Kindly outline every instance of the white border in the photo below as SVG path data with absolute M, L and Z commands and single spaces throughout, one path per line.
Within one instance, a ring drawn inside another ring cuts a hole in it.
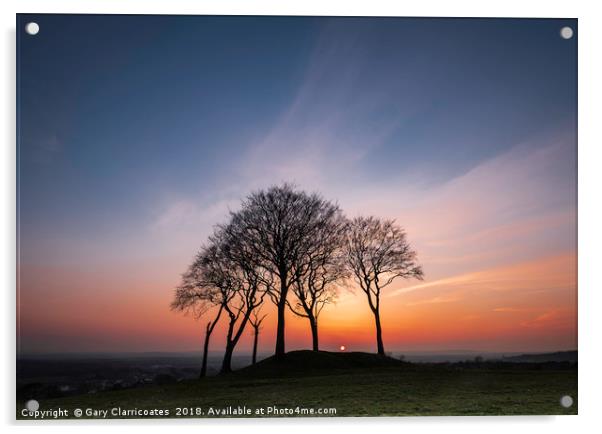
M 85 423 L 85 429 L 94 432 L 104 431 L 109 424 L 111 430 L 128 433 L 135 431 L 164 432 L 168 426 L 178 424 L 175 429 L 188 431 L 253 432 L 296 433 L 323 428 L 358 433 L 370 429 L 420 432 L 483 433 L 531 432 L 546 429 L 546 433 L 586 432 L 596 430 L 601 382 L 602 353 L 600 347 L 602 280 L 597 270 L 602 269 L 602 209 L 601 126 L 602 112 L 599 108 L 602 101 L 600 78 L 602 74 L 602 22 L 594 1 L 542 1 L 508 0 L 495 2 L 459 0 L 419 1 L 410 2 L 377 0 L 300 0 L 287 2 L 272 0 L 196 1 L 174 0 L 97 0 L 5 1 L 0 3 L 3 28 L 2 59 L 2 131 L 5 138 L 0 157 L 0 207 L 0 225 L 2 245 L 0 263 L 5 327 L 2 336 L 2 392 L 0 396 L 3 423 L 11 429 L 15 427 L 14 417 L 15 275 L 15 13 L 93 13 L 318 15 L 513 17 L 540 17 L 579 18 L 579 365 L 579 416 L 539 417 L 372 418 L 368 419 L 270 420 L 121 421 Z M 81 421 L 43 423 L 44 429 L 52 432 L 79 431 L 84 428 Z M 40 430 L 40 425 L 26 423 L 19 429 L 28 431 Z

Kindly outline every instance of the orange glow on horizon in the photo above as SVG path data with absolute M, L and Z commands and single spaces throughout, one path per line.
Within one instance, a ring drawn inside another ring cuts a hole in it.
M 576 348 L 576 262 L 574 252 L 561 255 L 420 282 L 397 282 L 382 295 L 381 318 L 386 349 L 394 350 L 472 349 L 485 351 L 544 350 Z M 142 281 L 128 275 L 38 268 L 30 268 L 23 275 L 20 298 L 19 331 L 31 347 L 22 347 L 21 351 L 178 351 L 197 350 L 201 347 L 202 331 L 206 319 L 197 320 L 168 310 L 175 282 L 156 280 L 151 275 Z M 318 321 L 321 349 L 344 351 L 348 345 L 340 345 L 341 341 L 352 343 L 355 349 L 374 350 L 374 320 L 360 289 L 343 290 L 337 303 L 326 308 Z M 287 350 L 311 347 L 311 337 L 306 319 L 287 314 Z M 268 314 L 260 338 L 260 351 L 272 351 L 275 327 L 274 306 L 264 308 Z M 222 350 L 225 330 L 223 321 L 216 329 L 211 342 L 212 350 Z M 239 351 L 249 351 L 251 343 L 250 329 L 239 343 Z

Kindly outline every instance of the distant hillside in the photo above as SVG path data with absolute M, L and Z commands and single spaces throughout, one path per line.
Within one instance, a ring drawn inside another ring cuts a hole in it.
M 248 376 L 268 376 L 272 377 L 280 376 L 319 375 L 324 372 L 330 374 L 334 371 L 361 368 L 401 367 L 409 364 L 393 358 L 364 352 L 336 352 L 301 350 L 286 353 L 282 360 L 277 360 L 272 356 L 255 364 L 236 371 L 236 374 Z
M 515 356 L 505 357 L 501 359 L 502 361 L 515 362 L 532 363 L 555 362 L 569 362 L 576 363 L 578 359 L 578 351 L 566 351 L 550 353 L 534 354 L 524 354 Z

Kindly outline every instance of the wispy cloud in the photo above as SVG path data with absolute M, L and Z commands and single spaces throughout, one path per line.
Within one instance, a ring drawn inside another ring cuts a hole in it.
M 461 299 L 461 298 L 454 296 L 446 296 L 448 297 L 441 296 L 437 296 L 432 298 L 405 303 L 406 306 L 415 306 L 427 304 L 432 304 L 449 303 L 457 301 Z
M 404 306 L 458 302 L 480 303 L 484 311 L 502 313 L 522 313 L 537 312 L 542 309 L 541 300 L 556 302 L 570 296 L 576 289 L 576 269 L 573 259 L 574 253 L 567 254 L 483 270 L 398 288 L 387 293 L 385 299 L 404 299 Z M 513 302 L 517 306 L 500 306 L 500 302 Z
M 181 199 L 169 202 L 165 206 L 150 223 L 150 230 L 156 232 L 168 231 L 172 233 L 179 231 L 200 230 L 204 232 L 210 231 L 211 227 L 222 222 L 227 217 L 229 209 L 235 202 L 227 199 L 215 200 L 211 202 L 201 203 L 191 199 Z
M 556 326 L 561 326 L 574 321 L 575 314 L 567 309 L 553 308 L 542 313 L 533 318 L 521 322 L 520 325 L 526 328 L 541 328 L 545 327 L 550 328 Z
M 301 85 L 289 106 L 277 120 L 267 134 L 251 145 L 247 153 L 240 160 L 241 175 L 252 185 L 264 185 L 285 180 L 296 182 L 306 188 L 319 188 L 329 190 L 328 185 L 340 185 L 343 175 L 359 171 L 363 159 L 390 139 L 393 133 L 419 109 L 418 104 L 408 104 L 410 85 L 398 79 L 397 71 L 385 69 L 379 72 L 381 82 L 388 82 L 389 86 L 377 86 L 372 75 L 375 71 L 372 64 L 365 59 L 358 58 L 357 51 L 367 49 L 360 35 L 342 31 L 336 23 L 325 27 L 310 57 Z

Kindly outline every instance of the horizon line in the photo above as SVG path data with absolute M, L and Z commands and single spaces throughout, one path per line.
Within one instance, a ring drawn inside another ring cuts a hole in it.
M 138 356 L 165 355 L 202 355 L 202 350 L 164 351 L 154 351 L 91 351 L 69 352 L 30 352 L 19 355 L 15 355 L 17 359 L 30 357 L 57 356 Z M 546 351 L 482 351 L 467 349 L 429 350 L 419 351 L 421 350 L 403 351 L 397 350 L 387 351 L 387 353 L 398 353 L 401 355 L 449 355 L 476 354 L 480 355 L 493 354 L 497 355 L 501 354 L 524 355 L 550 354 L 568 352 L 578 352 L 578 348 L 572 349 L 561 349 Z M 348 353 L 355 353 L 359 352 L 373 354 L 377 352 L 363 351 L 335 351 L 319 350 L 325 352 Z M 257 356 L 268 356 L 274 355 L 272 351 L 268 352 L 259 352 Z M 223 355 L 223 351 L 210 351 L 208 355 Z M 287 353 L 297 351 L 313 351 L 309 349 L 304 349 L 287 351 Z M 249 349 L 248 353 L 249 355 L 253 352 Z M 247 355 L 247 351 L 241 353 Z

